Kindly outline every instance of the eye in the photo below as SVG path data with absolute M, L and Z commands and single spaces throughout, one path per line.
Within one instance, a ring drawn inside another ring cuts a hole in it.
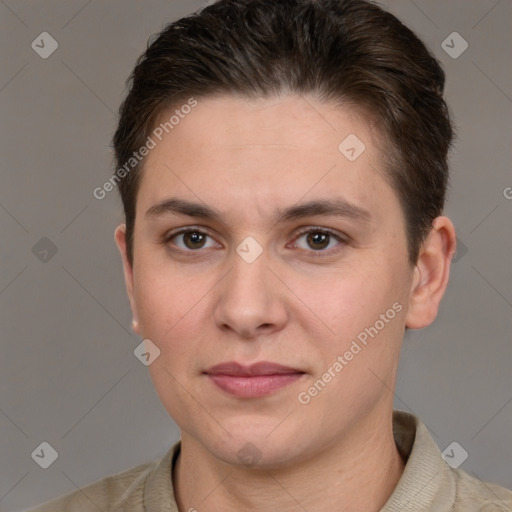
M 311 229 L 301 232 L 294 242 L 294 246 L 308 251 L 321 252 L 332 252 L 331 249 L 344 243 L 346 243 L 342 238 L 331 231 L 324 228 L 317 228 Z
M 194 251 L 200 249 L 215 247 L 217 244 L 208 234 L 198 229 L 191 228 L 187 228 L 171 234 L 166 237 L 166 243 L 169 243 L 174 246 L 183 251 Z M 208 239 L 212 240 L 208 244 Z

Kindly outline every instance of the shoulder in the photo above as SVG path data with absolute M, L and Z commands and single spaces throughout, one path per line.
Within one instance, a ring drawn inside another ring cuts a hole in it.
M 395 411 L 393 417 L 393 432 L 398 450 L 406 462 L 404 471 L 398 485 L 381 512 L 394 512 L 398 510 L 402 512 L 432 511 L 441 512 L 512 512 L 512 491 L 498 485 L 481 481 L 459 468 L 454 468 L 446 461 L 424 423 L 414 415 L 400 411 Z
M 99 510 L 106 512 L 113 512 L 129 504 L 131 511 L 143 510 L 142 505 L 144 484 L 147 478 L 157 465 L 158 461 L 143 464 L 116 474 L 111 475 L 61 497 L 53 500 L 31 510 L 29 512 L 81 512 L 95 512 Z
M 481 481 L 465 472 L 459 469 L 451 471 L 455 482 L 455 490 L 456 492 L 454 512 L 508 512 L 512 511 L 512 491 L 496 484 Z

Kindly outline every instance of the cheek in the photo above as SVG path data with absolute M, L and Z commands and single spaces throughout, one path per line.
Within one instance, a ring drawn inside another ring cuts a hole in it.
M 309 329 L 306 336 L 309 340 L 312 360 L 316 362 L 315 373 L 302 390 L 312 399 L 311 403 L 326 425 L 335 425 L 339 420 L 339 411 L 369 411 L 374 404 L 392 388 L 398 362 L 404 325 L 405 309 L 403 294 L 397 286 L 392 274 L 372 271 L 358 273 L 354 271 L 342 278 L 328 279 L 310 289 L 310 296 L 304 295 L 304 302 L 314 304 L 313 308 L 323 320 L 313 327 L 305 321 L 302 329 Z M 321 292 L 323 284 L 329 285 L 329 292 Z M 330 327 L 328 332 L 323 323 Z
M 188 393 L 196 394 L 197 374 L 201 365 L 200 357 L 207 342 L 207 334 L 211 332 L 211 317 L 205 309 L 207 301 L 201 300 L 209 288 L 206 284 L 203 289 L 201 278 L 196 279 L 193 287 L 189 286 L 190 280 L 168 272 L 155 272 L 154 266 L 152 271 L 140 272 L 137 277 L 135 292 L 142 337 L 151 339 L 160 350 L 160 356 L 148 367 L 155 389 L 166 409 L 181 426 L 185 426 L 193 414 L 200 414 L 200 410 L 193 412 L 195 404 Z
M 167 261 L 163 264 L 155 259 L 141 257 L 134 273 L 134 297 L 136 304 L 143 335 L 150 338 L 153 336 L 157 340 L 165 338 L 165 334 L 171 332 L 181 323 L 187 321 L 190 314 L 195 314 L 200 307 L 201 299 L 205 294 L 209 284 L 209 279 L 205 280 L 199 275 L 192 277 L 184 276 Z
M 209 293 L 214 286 L 215 280 L 211 272 L 207 275 L 200 273 L 193 276 L 185 276 L 167 264 L 163 269 L 160 265 L 143 264 L 141 258 L 141 270 L 136 274 L 134 295 L 137 307 L 142 336 L 151 340 L 160 350 L 160 357 L 150 367 L 152 377 L 168 386 L 172 384 L 172 380 L 167 382 L 171 375 L 188 379 L 194 377 L 201 367 L 201 357 L 205 352 L 205 348 L 211 345 L 211 337 L 214 327 Z
M 305 330 L 323 331 L 329 341 L 326 345 L 333 345 L 337 349 L 339 344 L 349 341 L 365 328 L 375 323 L 397 301 L 402 303 L 406 287 L 401 282 L 405 278 L 392 266 L 373 261 L 363 265 L 361 260 L 359 265 L 352 265 L 337 269 L 335 272 L 319 273 L 307 278 L 296 275 L 290 287 L 297 297 L 295 309 L 296 315 Z M 394 315 L 394 309 L 389 315 Z

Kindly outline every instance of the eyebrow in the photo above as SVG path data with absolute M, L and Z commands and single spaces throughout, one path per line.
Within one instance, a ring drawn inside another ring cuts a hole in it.
M 372 218 L 370 212 L 358 206 L 343 199 L 326 199 L 314 200 L 289 207 L 283 210 L 277 210 L 275 214 L 275 219 L 276 223 L 299 219 L 311 216 L 338 216 L 345 217 L 366 223 L 370 222 Z M 187 200 L 175 198 L 169 198 L 160 202 L 149 208 L 146 212 L 146 217 L 155 217 L 167 214 L 179 214 L 223 223 L 223 217 L 220 211 L 204 204 L 192 202 Z

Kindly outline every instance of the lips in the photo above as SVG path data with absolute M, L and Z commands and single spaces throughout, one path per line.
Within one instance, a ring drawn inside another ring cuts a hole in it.
M 301 378 L 306 373 L 298 369 L 274 363 L 263 361 L 247 366 L 234 362 L 228 362 L 219 364 L 212 367 L 205 372 L 213 383 L 220 389 L 229 394 L 240 397 L 251 398 L 262 397 L 271 394 Z
M 300 370 L 270 362 L 263 361 L 247 366 L 245 366 L 235 362 L 229 362 L 217 364 L 206 371 L 207 374 L 212 375 L 217 375 L 219 374 L 237 376 L 242 376 L 246 377 L 251 376 L 274 375 L 282 375 L 296 373 L 305 373 Z

